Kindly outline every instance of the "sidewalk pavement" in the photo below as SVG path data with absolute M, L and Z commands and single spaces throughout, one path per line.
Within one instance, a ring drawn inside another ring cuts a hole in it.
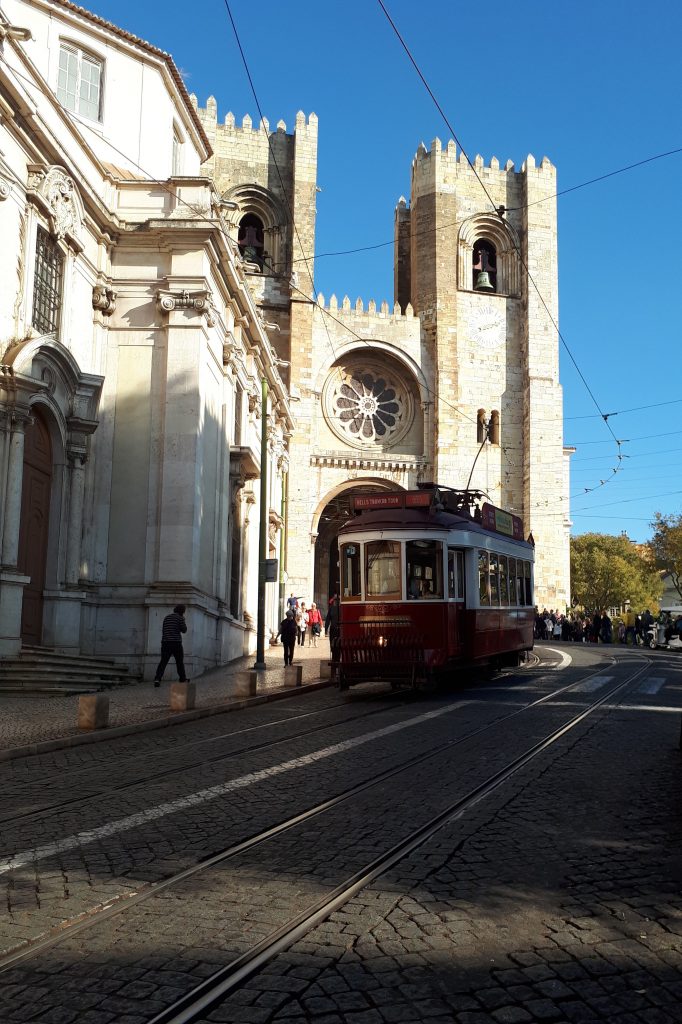
M 109 697 L 109 728 L 85 733 L 76 726 L 78 697 L 38 694 L 17 695 L 0 693 L 0 761 L 22 756 L 169 725 L 239 708 L 287 694 L 294 695 L 302 691 L 298 688 L 284 689 L 283 647 L 279 644 L 266 650 L 266 670 L 260 674 L 257 697 L 243 698 L 234 695 L 237 682 L 246 678 L 255 661 L 254 655 L 238 659 L 196 678 L 196 703 L 194 712 L 171 712 L 169 708 L 170 683 L 176 681 L 175 665 L 171 660 L 160 688 L 155 688 L 152 681 L 136 682 L 102 691 Z M 329 640 L 322 635 L 317 646 L 295 646 L 294 663 L 303 667 L 303 685 L 328 686 L 330 680 L 320 681 L 320 661 L 328 662 L 330 655 Z

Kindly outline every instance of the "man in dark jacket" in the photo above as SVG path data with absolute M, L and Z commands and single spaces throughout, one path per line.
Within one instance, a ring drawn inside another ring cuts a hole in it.
M 330 643 L 331 657 L 334 662 L 339 661 L 339 639 L 340 633 L 339 622 L 340 618 L 339 614 L 340 610 L 338 591 L 329 599 L 328 611 L 325 620 L 325 635 L 329 635 Z
M 286 612 L 286 618 L 281 622 L 277 636 L 281 636 L 284 650 L 284 666 L 291 665 L 298 631 L 293 612 L 294 611 L 290 610 Z
M 182 634 L 187 632 L 187 627 L 184 617 L 186 605 L 179 605 L 174 608 L 173 612 L 165 617 L 162 626 L 161 659 L 156 670 L 154 683 L 155 687 L 159 686 L 169 659 L 174 657 L 180 682 L 187 682 L 184 664 L 184 656 L 182 640 Z

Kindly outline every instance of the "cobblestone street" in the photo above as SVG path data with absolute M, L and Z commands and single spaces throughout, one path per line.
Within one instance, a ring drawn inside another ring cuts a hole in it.
M 221 970 L 376 864 L 372 874 L 305 933 L 187 1020 L 219 1022 L 321 1022 L 325 1024 L 385 1024 L 426 1021 L 489 1024 L 541 1021 L 673 1022 L 682 1020 L 681 778 L 679 741 L 682 681 L 675 655 L 646 655 L 579 646 L 539 649 L 540 663 L 451 689 L 412 694 L 369 684 L 344 694 L 325 689 L 203 720 L 11 761 L 3 765 L 1 873 L 8 913 L 1 927 L 0 1021 L 137 1024 L 177 1018 L 165 1010 Z M 445 813 L 433 831 L 383 868 L 382 857 Z

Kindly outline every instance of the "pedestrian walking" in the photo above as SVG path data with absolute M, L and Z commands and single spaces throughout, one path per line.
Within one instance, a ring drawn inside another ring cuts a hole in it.
M 340 617 L 339 596 L 336 591 L 329 601 L 327 615 L 325 619 L 325 635 L 329 635 L 332 662 L 335 662 L 339 660 Z
M 287 600 L 287 608 L 293 612 L 294 612 L 298 606 L 298 598 L 292 592 Z
M 304 646 L 308 622 L 308 613 L 306 609 L 305 602 L 300 602 L 295 611 L 295 620 L 298 632 L 298 642 L 300 646 Z
M 291 665 L 293 660 L 293 655 L 297 634 L 297 627 L 292 610 L 288 610 L 284 619 L 280 624 L 279 630 L 277 637 L 281 635 L 284 653 L 284 666 Z
M 317 647 L 319 638 L 321 634 L 322 620 L 321 614 L 315 602 L 312 602 L 310 610 L 308 614 L 308 623 L 310 630 L 308 644 Z
M 170 614 L 164 618 L 162 626 L 161 659 L 156 670 L 154 682 L 155 687 L 159 687 L 166 667 L 171 657 L 174 658 L 180 682 L 187 682 L 184 664 L 184 654 L 182 640 L 182 634 L 187 632 L 187 627 L 184 616 L 186 609 L 186 605 L 177 605 Z

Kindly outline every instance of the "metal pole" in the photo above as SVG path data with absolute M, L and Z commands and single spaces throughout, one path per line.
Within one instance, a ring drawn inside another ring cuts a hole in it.
M 268 499 L 267 482 L 268 460 L 267 409 L 268 387 L 267 380 L 262 378 L 261 437 L 260 494 L 259 548 L 258 592 L 257 613 L 257 648 L 255 669 L 265 669 L 265 599 L 266 595 L 265 564 L 267 555 L 268 521 Z
M 280 535 L 280 562 L 279 585 L 279 616 L 281 622 L 284 618 L 285 614 L 286 592 L 286 580 L 288 535 L 288 472 L 284 472 L 282 478 L 282 490 L 281 515 L 283 523 Z

